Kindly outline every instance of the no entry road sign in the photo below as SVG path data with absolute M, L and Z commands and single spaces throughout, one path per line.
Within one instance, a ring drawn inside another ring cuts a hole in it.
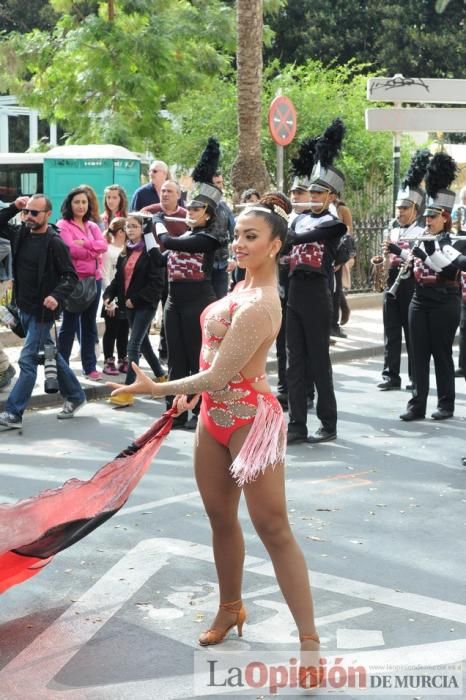
M 269 109 L 268 119 L 269 129 L 273 140 L 280 146 L 287 146 L 292 142 L 296 133 L 297 125 L 297 117 L 295 108 L 290 99 L 284 96 L 277 96 L 272 102 Z

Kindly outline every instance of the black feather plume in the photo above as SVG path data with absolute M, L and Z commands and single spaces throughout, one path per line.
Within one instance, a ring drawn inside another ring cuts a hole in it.
M 426 170 L 431 157 L 430 151 L 426 149 L 421 149 L 416 151 L 412 159 L 408 170 L 402 184 L 402 188 L 419 187 L 426 174 Z
M 315 163 L 316 145 L 319 137 L 310 137 L 303 140 L 300 145 L 297 154 L 294 158 L 291 158 L 291 172 L 294 176 L 303 177 L 309 177 L 311 174 Z
M 454 179 L 457 171 L 457 167 L 456 163 L 452 157 L 446 153 L 440 152 L 433 156 L 427 168 L 425 179 L 426 191 L 429 196 L 434 199 L 440 189 L 446 189 L 450 186 Z
M 202 183 L 212 183 L 212 178 L 218 170 L 218 168 L 220 157 L 220 148 L 218 140 L 211 136 L 197 164 L 192 172 L 192 177 L 195 182 Z
M 341 149 L 343 138 L 346 132 L 346 128 L 343 122 L 340 118 L 336 118 L 329 126 L 317 142 L 316 151 L 317 160 L 321 163 L 322 167 L 326 168 L 332 164 Z

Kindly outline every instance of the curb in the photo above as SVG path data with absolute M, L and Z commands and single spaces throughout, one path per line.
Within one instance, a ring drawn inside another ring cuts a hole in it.
M 332 365 L 336 365 L 340 363 L 376 356 L 383 354 L 384 348 L 383 344 L 366 347 L 341 351 L 336 353 L 331 351 L 330 356 L 332 361 Z M 37 393 L 32 395 L 26 410 L 35 410 L 43 408 L 49 408 L 58 407 L 63 404 L 63 399 L 59 393 L 53 394 Z M 109 389 L 103 383 L 92 385 L 82 385 L 87 401 L 97 400 L 109 397 Z M 272 373 L 277 371 L 277 359 L 272 359 L 267 362 L 267 370 Z M 5 391 L 5 399 L 0 400 L 0 411 L 4 409 L 4 405 L 8 394 Z
M 29 402 L 26 411 L 44 408 L 62 407 L 64 400 L 59 392 L 55 394 L 47 394 L 45 393 L 33 394 Z M 109 397 L 109 388 L 103 385 L 101 386 L 82 386 L 84 392 L 86 397 L 86 401 L 91 401 Z M 4 403 L 3 400 L 0 404 L 0 409 L 4 411 Z

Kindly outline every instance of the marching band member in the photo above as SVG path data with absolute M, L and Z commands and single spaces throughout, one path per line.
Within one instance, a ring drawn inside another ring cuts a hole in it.
M 409 326 L 412 348 L 412 360 L 414 367 L 415 384 L 412 397 L 408 402 L 407 409 L 400 417 L 404 421 L 420 420 L 425 417 L 429 385 L 430 358 L 434 357 L 437 389 L 437 410 L 431 414 L 434 421 L 453 417 L 455 400 L 455 380 L 452 353 L 453 342 L 460 318 L 460 291 L 458 270 L 448 263 L 443 262 L 439 256 L 440 248 L 438 239 L 422 241 L 413 248 L 414 264 L 415 290 L 409 309 Z M 448 189 L 456 174 L 456 162 L 446 153 L 437 153 L 431 160 L 427 169 L 425 181 L 428 198 L 425 212 L 426 222 L 426 234 L 436 237 L 451 231 L 451 213 L 455 199 L 455 193 Z
M 290 198 L 293 208 L 289 218 L 289 225 L 303 212 L 310 209 L 311 194 L 309 190 L 311 173 L 314 165 L 317 138 L 308 138 L 303 140 L 299 147 L 297 155 L 292 161 L 292 169 L 293 179 L 290 191 Z M 279 271 L 278 276 L 279 292 L 282 308 L 282 324 L 276 340 L 277 366 L 278 381 L 277 386 L 277 398 L 284 409 L 288 409 L 287 362 L 286 347 L 286 321 L 289 287 L 290 263 L 290 250 L 285 248 L 279 258 Z M 308 386 L 307 401 L 307 407 L 312 409 L 314 397 L 314 383 L 311 376 L 310 366 L 307 371 L 306 380 Z
M 400 278 L 395 297 L 389 292 L 409 254 L 410 248 L 418 237 L 422 234 L 423 228 L 419 224 L 419 219 L 422 213 L 425 194 L 420 185 L 430 158 L 429 150 L 415 152 L 396 202 L 397 215 L 394 226 L 390 230 L 384 244 L 384 258 L 388 257 L 389 267 L 383 302 L 384 350 L 384 364 L 382 374 L 383 381 L 376 386 L 382 391 L 401 389 L 400 365 L 403 331 L 408 358 L 408 373 L 412 389 L 413 381 L 412 364 L 410 358 L 410 344 L 408 324 L 408 309 L 414 290 L 415 282 L 411 269 L 404 278 Z
M 439 244 L 442 252 L 436 254 L 436 261 L 440 264 L 444 263 L 450 265 L 456 269 L 461 271 L 462 291 L 462 313 L 466 303 L 466 246 L 465 248 L 466 241 L 458 241 L 452 246 L 449 234 L 439 237 Z M 466 456 L 462 456 L 462 462 L 463 466 L 466 466 Z
M 329 351 L 329 343 L 332 312 L 331 291 L 333 287 L 333 265 L 340 238 L 347 230 L 345 225 L 329 212 L 329 207 L 343 189 L 344 174 L 331 165 L 340 149 L 345 128 L 341 120 L 336 119 L 316 144 L 316 153 L 319 161 L 312 170 L 310 190 L 311 196 L 310 210 L 299 215 L 294 221 L 289 232 L 290 253 L 290 278 L 286 330 L 288 365 L 287 371 L 289 408 L 288 443 L 309 442 L 316 443 L 336 439 L 337 410 Z M 309 363 L 318 394 L 316 410 L 321 426 L 312 437 L 307 438 L 307 417 L 306 374 Z
M 216 211 L 222 195 L 220 190 L 212 184 L 212 178 L 217 169 L 220 152 L 218 144 L 214 139 L 210 139 L 199 161 L 192 174 L 193 180 L 199 185 L 186 206 L 188 213 L 187 222 L 191 229 L 189 233 L 176 237 L 170 236 L 163 222 L 156 223 L 156 230 L 161 244 L 168 253 L 167 261 L 168 295 L 164 312 L 164 321 L 168 353 L 169 380 L 172 381 L 199 372 L 199 357 L 201 346 L 200 315 L 206 307 L 216 299 L 212 281 L 212 274 L 215 252 L 221 244 L 218 238 L 216 228 Z M 174 420 L 174 427 L 195 430 L 200 407 L 196 406 L 189 421 L 186 412 Z M 169 407 L 173 399 L 170 395 L 166 400 Z

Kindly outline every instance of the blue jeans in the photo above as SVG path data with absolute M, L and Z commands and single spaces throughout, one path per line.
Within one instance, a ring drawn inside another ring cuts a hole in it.
M 135 362 L 138 366 L 141 353 L 149 365 L 155 376 L 160 376 L 165 373 L 157 356 L 153 349 L 148 335 L 152 321 L 155 315 L 156 309 L 149 307 L 138 309 L 126 309 L 127 318 L 129 323 L 130 333 L 127 350 L 128 362 L 129 367 L 127 372 L 125 384 L 128 385 L 134 382 L 135 378 L 135 373 L 130 363 Z
M 43 350 L 45 344 L 54 344 L 50 334 L 52 322 L 39 322 L 35 316 L 24 312 L 20 311 L 21 322 L 26 333 L 19 359 L 20 374 L 7 400 L 5 407 L 6 411 L 16 416 L 22 416 L 32 394 L 37 377 L 38 357 L 39 350 Z M 63 358 L 60 353 L 56 353 L 57 375 L 60 393 L 65 399 L 76 403 L 84 401 L 85 395 L 75 375 Z
M 98 334 L 96 321 L 97 311 L 101 295 L 102 280 L 97 280 L 97 293 L 95 298 L 91 305 L 84 311 L 80 313 L 63 312 L 63 317 L 58 339 L 58 349 L 67 363 L 69 362 L 75 336 L 77 336 L 80 343 L 82 368 L 85 375 L 96 370 L 96 360 L 95 346 L 98 340 Z

